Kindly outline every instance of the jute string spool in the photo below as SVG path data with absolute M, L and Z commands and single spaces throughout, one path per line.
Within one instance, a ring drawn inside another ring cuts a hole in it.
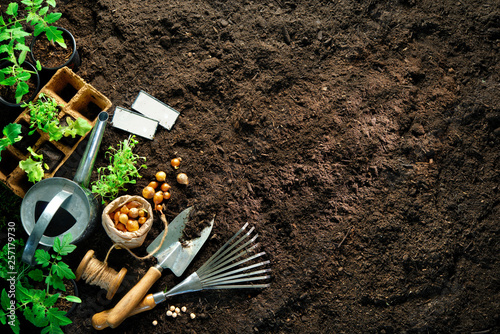
M 95 258 L 93 250 L 89 250 L 84 257 L 78 267 L 75 274 L 77 282 L 81 278 L 91 285 L 96 285 L 107 291 L 106 299 L 111 300 L 121 284 L 127 272 L 127 268 L 123 268 L 118 272 L 107 266 L 107 259 L 109 255 L 109 250 L 104 263 Z

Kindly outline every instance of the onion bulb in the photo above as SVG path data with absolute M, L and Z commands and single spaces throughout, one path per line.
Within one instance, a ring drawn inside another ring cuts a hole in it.
M 177 182 L 184 185 L 188 185 L 189 183 L 188 176 L 184 173 L 179 173 L 177 176 Z
M 171 165 L 174 169 L 178 169 L 182 160 L 181 158 L 175 158 L 171 160 Z
M 139 228 L 139 224 L 137 220 L 129 220 L 126 225 L 126 227 L 129 232 L 133 232 L 138 230 Z
M 161 191 L 159 191 L 154 194 L 153 201 L 156 205 L 160 204 L 163 200 L 163 192 Z
M 128 216 L 131 218 L 137 218 L 139 214 L 139 209 L 137 208 L 131 208 L 128 213 Z
M 120 214 L 119 218 L 119 222 L 125 225 L 128 222 L 129 218 L 127 214 L 121 213 L 123 214 Z
M 161 190 L 164 192 L 168 192 L 170 190 L 171 186 L 167 183 L 163 183 L 161 186 Z
M 144 188 L 142 192 L 142 196 L 146 199 L 152 199 L 155 193 L 155 189 L 152 187 L 148 186 Z
M 171 195 L 170 192 L 164 192 L 163 194 L 163 198 L 166 200 L 170 199 Z
M 124 224 L 120 223 L 119 223 L 116 225 L 116 229 L 123 232 L 127 232 L 127 230 Z
M 157 181 L 160 182 L 164 182 L 166 179 L 166 173 L 164 171 L 160 171 L 158 172 L 157 172 L 155 176 Z
M 148 186 L 154 188 L 155 190 L 158 186 L 158 182 L 156 181 L 151 181 L 148 185 Z

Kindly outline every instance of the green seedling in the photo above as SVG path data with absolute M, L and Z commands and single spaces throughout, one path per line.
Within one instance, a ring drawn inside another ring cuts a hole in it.
M 92 192 L 102 197 L 104 205 L 106 199 L 114 199 L 121 190 L 127 190 L 125 187 L 126 184 L 136 184 L 136 178 L 140 178 L 139 169 L 148 167 L 144 164 L 137 168 L 137 165 L 141 159 L 146 160 L 146 158 L 133 153 L 133 149 L 138 142 L 135 138 L 135 136 L 129 137 L 129 139 L 119 143 L 117 148 L 109 147 L 106 153 L 109 158 L 110 165 L 98 168 L 99 175 L 97 180 L 92 183 Z
M 49 169 L 48 165 L 43 163 L 43 154 L 38 154 L 30 147 L 28 147 L 28 150 L 31 154 L 31 156 L 25 160 L 19 162 L 19 167 L 27 173 L 28 179 L 31 182 L 35 183 L 39 181 L 43 178 L 44 174 L 44 167 L 47 171 Z
M 17 272 L 16 276 L 5 278 L 9 281 L 15 280 L 15 288 L 3 289 L 1 295 L 0 322 L 4 325 L 9 324 L 13 332 L 17 334 L 20 332 L 20 323 L 17 316 L 12 317 L 12 312 L 21 311 L 25 318 L 37 327 L 42 327 L 41 333 L 64 333 L 60 328 L 73 322 L 66 316 L 66 312 L 54 306 L 61 297 L 73 303 L 81 303 L 81 299 L 71 295 L 62 297 L 60 291 L 66 291 L 64 279 L 74 279 L 75 275 L 66 263 L 62 261 L 63 256 L 67 255 L 74 251 L 77 246 L 71 245 L 72 237 L 68 232 L 62 239 L 57 236 L 52 248 L 53 254 L 39 248 L 35 253 L 35 258 L 40 268 L 32 267 L 21 262 L 21 252 L 14 252 L 11 248 L 22 246 L 22 242 L 16 241 L 3 247 L 2 254 L 13 261 L 0 261 L 1 273 Z M 34 284 L 46 286 L 40 289 L 34 287 Z M 16 268 L 10 268 L 12 262 L 17 264 Z
M 33 130 L 28 134 L 31 135 L 38 129 L 49 134 L 49 140 L 59 141 L 63 136 L 67 137 L 71 135 L 74 139 L 76 135 L 82 136 L 91 130 L 92 126 L 87 121 L 82 118 L 79 118 L 74 121 L 69 117 L 65 118 L 68 124 L 67 126 L 61 126 L 58 117 L 59 112 L 58 107 L 60 106 L 55 99 L 42 93 L 41 92 L 36 102 L 30 102 L 22 106 L 29 108 L 30 118 L 30 126 Z
M 23 136 L 20 136 L 21 132 L 21 126 L 22 125 L 18 124 L 11 123 L 4 127 L 3 131 L 4 137 L 0 139 L 0 153 L 7 148 L 7 146 L 11 145 L 21 140 Z M 0 162 L 1 160 L 1 154 L 0 156 Z
M 49 13 L 49 9 L 56 6 L 55 0 L 35 0 L 22 0 L 21 3 L 25 6 L 23 14 L 19 10 L 19 4 L 14 2 L 9 4 L 4 14 L 0 16 L 0 54 L 6 55 L 0 60 L 5 60 L 9 61 L 11 65 L 0 70 L 0 85 L 14 86 L 16 103 L 20 103 L 22 99 L 29 91 L 28 82 L 34 72 L 26 69 L 22 66 L 30 49 L 26 44 L 26 37 L 32 36 L 32 34 L 24 30 L 23 23 L 27 23 L 34 27 L 33 36 L 37 36 L 43 33 L 52 44 L 56 43 L 65 48 L 67 47 L 62 36 L 62 32 L 52 25 L 63 15 L 60 13 Z M 41 70 L 41 64 L 37 60 L 36 65 L 37 70 Z

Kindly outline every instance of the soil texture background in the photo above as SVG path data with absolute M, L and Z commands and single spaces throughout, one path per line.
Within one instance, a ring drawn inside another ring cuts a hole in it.
M 152 310 L 130 318 L 117 328 L 101 331 L 111 333 L 500 333 L 500 182 L 500 88 L 500 5 L 498 1 L 366 0 L 305 1 L 289 0 L 246 1 L 122 0 L 60 0 L 57 9 L 64 14 L 58 24 L 74 33 L 82 63 L 77 73 L 117 105 L 128 109 L 141 89 L 181 112 L 171 132 L 159 127 L 154 140 L 140 139 L 135 152 L 147 159 L 139 181 L 122 194 L 139 194 L 159 170 L 165 170 L 173 190 L 165 213 L 169 221 L 189 205 L 199 205 L 216 217 L 211 237 L 181 279 L 166 270 L 150 292 L 155 292 L 177 283 L 200 266 L 246 222 L 254 226 L 272 269 L 271 287 L 256 291 L 241 290 L 200 292 L 176 296 Z M 81 281 L 77 283 L 83 303 L 70 315 L 74 323 L 63 328 L 68 333 L 97 333 L 89 322 L 94 313 L 111 308 L 156 261 L 138 261 L 121 249 L 110 254 L 109 264 L 113 269 L 128 268 L 128 276 L 112 302 L 105 299 L 106 291 Z M 103 260 L 112 242 L 99 224 L 90 238 L 80 243 L 67 262 L 75 270 L 88 249 L 95 249 L 97 259 Z M 128 133 L 108 125 L 95 167 L 106 166 L 105 150 L 128 137 Z M 182 157 L 181 170 L 189 175 L 190 183 L 186 188 L 176 184 L 170 158 Z M 185 314 L 175 319 L 165 315 L 169 305 L 184 306 L 198 316 L 193 320 Z M 162 231 L 162 224 L 157 216 L 145 242 L 145 247 Z M 63 176 L 71 178 L 77 166 L 70 161 Z M 144 246 L 136 250 L 138 255 L 146 254 Z

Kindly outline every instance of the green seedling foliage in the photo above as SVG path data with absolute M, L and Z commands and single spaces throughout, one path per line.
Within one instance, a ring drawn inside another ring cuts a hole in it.
M 106 152 L 106 156 L 109 156 L 109 165 L 107 166 L 98 168 L 99 175 L 97 180 L 92 183 L 92 192 L 102 197 L 102 201 L 104 204 L 106 199 L 114 199 L 121 190 L 126 191 L 125 184 L 136 184 L 136 178 L 142 178 L 138 171 L 142 168 L 148 168 L 145 164 L 141 165 L 138 170 L 137 165 L 141 159 L 146 160 L 146 158 L 133 153 L 133 149 L 138 142 L 135 138 L 135 136 L 131 136 L 129 139 L 119 143 L 117 149 L 110 146 Z
M 60 297 L 74 303 L 81 303 L 81 299 L 75 296 L 69 296 L 61 297 L 60 291 L 66 291 L 63 279 L 74 279 L 75 276 L 66 263 L 62 262 L 62 257 L 69 254 L 75 250 L 76 246 L 71 244 L 72 236 L 69 232 L 61 239 L 57 237 L 52 248 L 52 254 L 45 250 L 39 249 L 34 253 L 37 264 L 42 268 L 31 267 L 21 262 L 22 251 L 16 252 L 16 263 L 20 263 L 22 267 L 17 273 L 15 285 L 15 294 L 3 289 L 0 296 L 1 305 L 0 314 L 0 322 L 5 325 L 9 323 L 10 327 L 14 333 L 19 333 L 19 320 L 12 321 L 6 316 L 10 313 L 11 300 L 15 299 L 15 311 L 21 311 L 24 317 L 34 325 L 42 328 L 41 333 L 63 333 L 61 327 L 68 325 L 72 322 L 63 311 L 54 306 Z M 8 263 L 0 258 L 0 272 L 5 274 L 11 271 Z M 36 289 L 30 281 L 41 283 L 45 281 L 46 289 Z M 6 244 L 2 249 L 2 255 L 9 254 L 9 248 Z M 22 246 L 24 242 L 16 240 L 12 243 L 18 246 Z
M 27 159 L 19 162 L 19 167 L 27 173 L 29 181 L 35 183 L 39 181 L 43 178 L 44 174 L 44 166 L 46 170 L 49 167 L 45 164 L 43 164 L 43 155 L 37 153 L 30 147 L 28 147 L 28 151 L 32 154 Z
M 11 123 L 4 127 L 4 128 L 2 132 L 4 136 L 4 137 L 0 139 L 0 153 L 7 148 L 7 146 L 11 145 L 21 140 L 23 136 L 20 136 L 21 132 L 21 125 L 19 124 Z M 0 156 L 0 162 L 1 160 L 1 154 Z
M 60 106 L 55 99 L 42 93 L 41 93 L 35 102 L 31 101 L 23 106 L 29 108 L 30 118 L 30 126 L 33 130 L 29 134 L 33 134 L 38 129 L 49 134 L 49 141 L 57 141 L 64 137 L 70 136 L 74 138 L 77 135 L 83 136 L 93 128 L 90 123 L 82 118 L 78 118 L 74 121 L 69 117 L 65 118 L 68 124 L 67 126 L 61 126 L 58 117 L 59 112 L 58 108 Z
M 35 0 L 22 0 L 21 2 L 25 7 L 22 16 L 19 10 L 19 4 L 14 2 L 9 4 L 4 15 L 0 16 L 0 52 L 5 54 L 4 58 L 0 59 L 9 61 L 12 65 L 0 70 L 0 85 L 15 86 L 15 95 L 16 103 L 20 103 L 22 99 L 29 91 L 28 81 L 35 72 L 27 70 L 22 66 L 30 49 L 26 44 L 26 37 L 32 35 L 24 29 L 23 23 L 33 26 L 33 35 L 37 36 L 43 33 L 52 44 L 56 43 L 65 48 L 67 48 L 61 31 L 52 25 L 61 17 L 61 13 L 49 12 L 50 7 L 55 7 L 55 0 Z M 41 71 L 41 65 L 37 60 L 36 68 Z

